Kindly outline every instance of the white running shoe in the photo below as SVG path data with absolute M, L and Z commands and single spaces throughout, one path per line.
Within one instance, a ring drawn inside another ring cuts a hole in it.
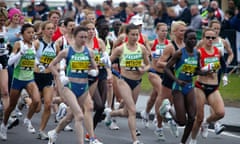
M 30 120 L 26 118 L 24 120 L 24 124 L 27 128 L 28 132 L 34 134 L 36 131 L 34 127 L 32 125 Z
M 38 134 L 38 139 L 43 140 L 48 140 L 48 135 L 42 131 L 39 131 Z
M 0 138 L 5 141 L 6 139 L 7 141 L 7 126 L 6 126 L 2 123 L 0 127 Z
M 89 144 L 104 144 L 98 140 L 99 139 L 93 138 L 95 139 L 90 139 Z
M 214 127 L 216 135 L 218 135 L 222 133 L 225 129 L 225 126 L 220 123 L 221 122 L 216 121 Z
M 134 144 L 144 144 L 138 140 L 137 140 L 132 143 Z
M 160 115 L 165 118 L 165 115 L 168 111 L 169 113 L 169 109 L 171 108 L 171 105 L 169 99 L 164 99 L 162 102 L 161 106 L 160 107 Z
M 145 112 L 147 111 L 143 110 L 144 111 L 140 112 L 140 115 L 143 120 L 143 123 L 146 128 L 150 127 L 149 126 L 149 114 Z
M 169 126 L 172 134 L 173 136 L 178 137 L 179 135 L 179 133 L 177 125 L 174 120 L 169 120 L 171 121 L 168 121 Z
M 10 129 L 18 125 L 19 123 L 19 119 L 17 118 L 9 117 L 8 124 L 7 125 L 8 129 Z
M 71 124 L 69 124 L 65 126 L 64 131 L 73 131 L 73 128 L 69 125 Z
M 106 114 L 105 120 L 104 121 L 106 126 L 109 127 L 111 124 L 112 123 L 111 116 L 110 114 L 112 110 L 110 109 L 112 108 L 108 108 L 108 107 L 104 109 L 104 113 Z
M 48 143 L 49 144 L 55 144 L 57 139 L 57 134 L 55 130 L 56 129 L 49 131 L 48 134 L 48 140 L 49 138 Z
M 201 134 L 203 138 L 207 138 L 208 134 L 208 130 L 209 124 L 205 122 L 204 122 L 201 127 Z
M 156 131 L 155 129 L 154 133 L 157 137 L 159 140 L 164 141 L 165 141 L 165 136 L 164 135 L 163 128 L 156 128 Z
M 112 120 L 111 124 L 109 126 L 110 129 L 113 130 L 119 130 L 120 129 L 116 122 L 116 120 Z
M 197 144 L 197 140 L 196 139 L 192 139 L 191 137 L 189 144 Z
M 67 105 L 66 104 L 62 102 L 62 103 L 59 104 L 58 110 L 56 114 L 56 119 L 58 123 L 67 113 Z

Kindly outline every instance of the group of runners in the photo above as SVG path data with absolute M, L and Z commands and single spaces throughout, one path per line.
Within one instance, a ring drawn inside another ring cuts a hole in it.
M 0 129 L 0 136 L 2 140 L 7 140 L 7 129 L 19 121 L 18 117 L 14 118 L 11 114 L 19 108 L 19 100 L 28 101 L 20 94 L 24 88 L 29 96 L 28 111 L 24 119 L 24 124 L 30 133 L 37 133 L 40 139 L 47 140 L 49 144 L 56 143 L 57 137 L 66 126 L 74 119 L 74 127 L 78 144 L 84 144 L 85 139 L 91 144 L 103 144 L 97 138 L 94 130 L 99 122 L 103 121 L 110 129 L 119 129 L 115 117 L 127 117 L 130 132 L 133 144 L 141 144 L 137 137 L 139 133 L 136 126 L 136 105 L 140 91 L 143 74 L 147 74 L 153 88 L 145 109 L 141 114 L 145 125 L 149 126 L 149 113 L 155 104 L 156 117 L 156 128 L 154 132 L 159 140 L 165 140 L 164 132 L 162 123 L 167 121 L 174 136 L 179 137 L 178 126 L 185 126 L 180 144 L 185 144 L 190 136 L 189 144 L 197 144 L 196 139 L 200 128 L 203 138 L 207 137 L 209 123 L 214 123 L 216 135 L 224 131 L 224 126 L 220 124 L 219 120 L 224 117 L 224 103 L 218 89 L 222 78 L 224 86 L 228 84 L 227 73 L 227 67 L 233 59 L 233 53 L 228 42 L 219 36 L 221 24 L 213 19 L 208 28 L 204 29 L 201 41 L 197 40 L 196 30 L 188 29 L 183 21 L 174 21 L 169 29 L 165 23 L 158 23 L 155 31 L 157 38 L 151 42 L 141 32 L 141 24 L 124 24 L 117 20 L 110 22 L 102 15 L 96 19 L 95 12 L 89 12 L 85 15 L 85 19 L 77 26 L 74 19 L 68 17 L 60 20 L 61 14 L 57 11 L 50 11 L 47 21 L 38 22 L 34 24 L 26 23 L 21 23 L 21 13 L 17 8 L 12 8 L 8 11 L 1 7 L 0 19 L 1 34 L 5 36 L 6 43 L 0 50 L 0 86 L 3 109 L 4 114 Z M 58 124 L 55 129 L 48 132 L 44 131 L 53 112 L 58 114 Z M 33 126 L 31 120 L 38 111 L 42 113 L 40 125 Z M 211 108 L 211 116 L 204 118 L 204 106 L 206 102 Z M 10 17 L 10 23 L 6 26 L 3 21 Z M 57 113 L 62 110 L 64 104 L 66 113 L 61 114 Z M 228 59 L 224 59 L 224 51 L 228 51 Z M 118 108 L 114 108 L 114 103 L 120 103 Z M 113 31 L 109 31 L 112 24 Z

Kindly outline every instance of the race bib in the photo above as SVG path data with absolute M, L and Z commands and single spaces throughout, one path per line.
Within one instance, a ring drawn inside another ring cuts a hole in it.
M 50 63 L 53 59 L 53 58 L 45 56 L 42 56 L 40 59 L 40 63 L 46 64 L 50 64 Z
M 126 60 L 126 67 L 140 67 L 142 63 L 142 60 Z
M 71 64 L 71 69 L 75 71 L 82 70 L 88 70 L 89 68 L 89 63 L 90 65 L 89 61 L 72 61 Z
M 21 67 L 28 68 L 34 68 L 35 64 L 35 60 L 30 60 L 22 59 L 20 65 Z

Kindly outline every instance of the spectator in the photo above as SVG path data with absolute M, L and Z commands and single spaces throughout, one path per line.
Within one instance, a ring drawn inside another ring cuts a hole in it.
M 95 12 L 97 17 L 102 16 L 100 15 L 104 15 L 102 14 L 101 5 L 97 4 L 99 5 L 96 5 Z
M 181 8 L 181 10 L 178 17 L 177 16 L 176 20 L 180 20 L 184 22 L 188 25 L 190 24 L 191 20 L 191 16 L 190 9 L 188 7 L 188 1 L 186 0 L 179 0 L 179 5 Z
M 216 20 L 218 18 L 215 17 L 214 10 L 214 9 L 210 7 L 206 10 L 208 10 L 208 13 L 207 18 L 203 19 L 202 20 L 202 25 L 203 27 L 207 27 L 212 20 Z
M 228 10 L 234 10 L 235 13 L 237 10 L 237 8 L 234 0 L 228 0 Z
M 74 17 L 76 26 L 80 24 L 84 19 L 85 15 L 83 11 L 82 12 L 83 9 L 82 4 L 80 0 L 74 0 L 74 6 L 76 10 L 75 12 L 75 16 Z
M 125 22 L 127 25 L 130 21 L 133 15 L 134 16 L 135 15 L 132 9 L 132 7 L 128 6 L 126 9 L 126 11 L 127 17 Z
M 179 0 L 172 0 L 172 2 L 170 6 L 174 8 L 173 9 L 175 13 L 176 16 L 179 16 L 180 14 L 181 9 L 182 10 L 181 6 L 179 4 Z
M 231 27 L 230 22 L 234 15 L 234 9 L 230 9 L 226 10 L 226 11 L 224 15 L 224 19 L 222 23 L 221 24 L 221 28 L 222 30 L 227 29 L 231 29 Z
M 191 22 L 189 26 L 189 28 L 196 29 L 201 29 L 202 25 L 201 27 L 202 23 L 202 18 L 199 12 L 198 7 L 197 5 L 192 5 L 190 9 L 191 13 Z
M 200 15 L 201 15 L 203 19 L 206 19 L 208 14 L 209 0 L 200 0 L 201 6 L 200 11 L 199 9 Z
M 27 6 L 27 16 L 33 19 L 36 15 L 35 6 L 34 0 L 32 3 L 31 1 L 31 4 Z
M 21 6 L 20 2 L 16 2 L 14 3 L 15 7 L 16 8 L 20 10 L 21 10 Z
M 222 10 L 220 9 L 217 1 L 211 1 L 210 6 L 210 7 L 214 9 L 214 14 L 217 19 L 221 22 L 224 20 L 224 14 Z
M 240 32 L 240 1 L 237 6 L 238 12 L 238 14 L 233 17 L 230 21 L 230 26 L 236 30 Z
M 65 19 L 65 17 L 69 17 L 74 18 L 75 12 L 73 9 L 73 5 L 72 2 L 66 2 L 67 6 L 66 4 L 66 8 L 63 16 Z
M 126 22 L 127 16 L 126 7 L 127 9 L 128 5 L 126 2 L 120 2 L 119 6 L 120 8 L 120 14 L 119 12 L 116 16 L 115 14 L 115 18 L 119 19 L 123 22 Z
M 167 7 L 165 3 L 161 1 L 162 2 L 158 2 L 157 4 L 157 8 L 158 12 L 157 17 L 154 22 L 154 26 L 156 27 L 157 23 L 161 23 L 159 22 L 165 23 L 169 26 L 171 25 L 171 21 L 168 15 L 167 11 Z
M 45 2 L 40 2 L 42 3 L 37 3 L 36 8 L 37 6 L 37 12 L 39 17 L 40 17 L 42 21 L 46 21 L 48 16 L 48 13 L 50 10 L 48 6 Z
M 113 15 L 113 8 L 112 10 L 113 6 L 112 8 L 112 2 L 110 1 L 104 1 L 103 4 L 104 15 L 106 18 L 106 20 L 110 20 Z

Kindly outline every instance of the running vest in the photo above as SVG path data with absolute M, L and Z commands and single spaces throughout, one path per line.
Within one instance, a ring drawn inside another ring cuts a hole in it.
M 200 58 L 201 58 L 200 61 L 200 67 L 203 67 L 210 63 L 213 63 L 214 64 L 213 69 L 214 72 L 217 72 L 220 68 L 220 60 L 221 54 L 218 48 L 214 46 L 213 48 L 214 50 L 213 54 L 208 54 L 204 48 L 200 48 L 199 50 L 201 55 Z
M 25 47 L 28 47 L 28 50 L 27 50 L 25 54 L 21 56 L 20 60 L 16 63 L 13 74 L 13 78 L 20 80 L 26 81 L 35 79 L 34 78 L 34 74 L 33 74 L 35 63 L 35 57 L 36 53 L 35 48 L 32 44 L 32 47 L 30 48 L 27 46 L 29 45 L 24 44 L 24 43 L 21 39 L 20 44 L 20 51 Z
M 98 40 L 95 36 L 93 39 L 93 46 L 92 50 L 93 48 L 94 57 L 95 61 L 101 70 L 105 65 L 102 63 L 101 64 L 101 60 L 100 60 L 102 56 L 102 52 L 101 52 Z
M 217 47 L 220 51 L 222 56 L 224 56 L 224 45 L 221 38 L 220 37 L 218 42 L 213 42 L 213 46 Z
M 182 48 L 181 50 L 182 54 L 181 59 L 176 63 L 175 68 L 175 74 L 178 79 L 186 81 L 192 81 L 192 77 L 195 75 L 196 69 L 198 65 L 198 57 L 197 52 L 194 48 L 193 56 L 189 56 L 189 54 L 187 52 L 186 48 Z
M 165 50 L 166 45 L 168 45 L 168 40 L 166 39 L 164 40 L 164 44 L 159 44 L 159 43 L 158 39 L 155 39 L 153 45 L 151 49 L 152 54 L 152 58 L 154 59 L 158 59 L 163 53 L 164 48 Z
M 90 64 L 91 59 L 90 56 L 89 51 L 87 47 L 84 47 L 84 48 L 83 52 L 75 52 L 73 48 L 70 45 L 68 52 L 68 54 L 66 60 L 66 66 L 67 64 L 66 72 L 66 76 L 76 78 L 87 78 L 88 76 L 88 72 Z
M 121 57 L 120 58 L 120 66 L 125 67 L 126 70 L 135 71 L 139 69 L 137 68 L 142 66 L 143 59 L 141 46 L 138 43 L 137 45 L 137 49 L 135 51 L 131 51 L 127 48 L 127 44 L 125 43 L 124 42 L 123 48 L 123 52 Z
M 38 40 L 40 41 L 40 45 L 39 48 L 36 53 L 36 57 L 42 65 L 43 65 L 47 68 L 50 63 L 56 56 L 56 48 L 53 42 L 52 42 L 48 44 L 43 41 L 43 39 Z

